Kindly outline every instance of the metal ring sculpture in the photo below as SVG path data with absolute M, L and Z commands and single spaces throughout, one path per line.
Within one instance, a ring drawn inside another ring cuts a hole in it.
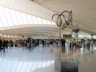
M 66 10 L 66 11 L 63 11 L 61 14 L 57 15 L 59 14 L 54 14 L 52 17 L 53 20 L 54 16 L 57 16 L 57 20 L 56 23 L 58 27 L 61 27 L 62 25 L 62 30 L 68 26 L 66 25 L 70 25 L 71 24 L 72 26 L 72 11 L 70 11 L 70 12 Z M 69 13 L 69 17 L 68 20 L 66 20 L 64 14 L 66 12 L 67 13 Z M 62 16 L 65 22 L 63 25 Z M 59 21 L 61 22 L 58 22 Z

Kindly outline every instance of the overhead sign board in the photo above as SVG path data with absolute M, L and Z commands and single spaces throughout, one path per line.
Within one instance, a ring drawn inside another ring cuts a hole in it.
M 71 35 L 67 34 L 63 34 L 63 38 L 71 38 Z

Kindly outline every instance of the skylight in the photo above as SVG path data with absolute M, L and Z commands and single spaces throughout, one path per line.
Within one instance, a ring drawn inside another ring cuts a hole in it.
M 38 17 L 27 14 L 19 11 L 14 10 L 1 6 L 0 7 L 0 27 L 7 27 L 19 25 L 32 24 L 47 24 L 52 25 L 50 24 L 55 25 L 55 23 L 48 20 L 43 19 Z

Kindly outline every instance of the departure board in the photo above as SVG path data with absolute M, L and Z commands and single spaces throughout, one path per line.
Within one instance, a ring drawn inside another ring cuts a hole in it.
M 71 38 L 71 35 L 67 34 L 63 34 L 63 38 Z

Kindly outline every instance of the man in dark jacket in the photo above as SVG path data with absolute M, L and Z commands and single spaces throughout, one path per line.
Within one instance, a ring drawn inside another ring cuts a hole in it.
M 0 38 L 0 51 L 2 47 L 2 40 Z
M 65 53 L 65 39 L 61 39 L 62 51 L 63 52 Z

